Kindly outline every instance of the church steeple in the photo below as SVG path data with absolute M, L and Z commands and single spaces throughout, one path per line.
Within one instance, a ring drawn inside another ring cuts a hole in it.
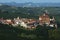
M 48 10 L 44 10 L 43 14 L 46 15 L 50 14 L 49 13 Z
M 48 14 L 48 10 L 44 10 L 43 15 L 44 16 L 48 16 L 49 12 Z

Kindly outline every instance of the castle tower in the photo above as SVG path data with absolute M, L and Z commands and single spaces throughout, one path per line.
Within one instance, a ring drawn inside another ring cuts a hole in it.
M 20 19 L 18 16 L 17 19 Z
M 50 21 L 51 21 L 55 22 L 55 18 L 54 15 L 51 19 L 50 17 Z

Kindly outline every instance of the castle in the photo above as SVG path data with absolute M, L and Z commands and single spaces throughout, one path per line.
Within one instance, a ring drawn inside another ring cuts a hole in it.
M 14 20 L 9 19 L 3 20 L 5 19 L 0 19 L 0 23 L 7 24 L 9 25 L 10 24 L 13 26 L 18 26 L 19 25 L 25 28 L 35 28 L 39 25 L 44 26 L 42 25 L 46 24 L 46 26 L 54 27 L 57 28 L 57 25 L 55 21 L 55 17 L 53 15 L 51 19 L 49 15 L 47 12 L 46 12 L 44 12 L 41 16 L 40 15 L 38 20 L 25 18 L 19 18 L 19 17 L 12 19 Z
M 44 12 L 43 15 L 39 16 L 39 24 L 42 25 L 46 24 L 48 26 L 57 28 L 57 25 L 54 17 L 53 15 L 51 19 L 48 14 L 49 13 Z

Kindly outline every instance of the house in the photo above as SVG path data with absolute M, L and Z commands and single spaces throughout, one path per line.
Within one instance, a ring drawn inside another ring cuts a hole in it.
M 4 19 L 4 24 L 8 24 L 8 25 L 13 23 L 11 19 L 6 19 L 5 21 Z
M 20 26 L 25 27 L 23 28 L 28 28 L 28 27 L 26 23 L 22 21 L 20 24 Z
M 57 28 L 57 24 L 54 16 L 53 15 L 51 19 L 50 17 L 50 25 L 48 26 L 53 27 Z
M 12 26 L 16 26 L 20 25 L 21 20 L 20 19 L 18 16 L 17 18 L 15 18 L 14 17 Z

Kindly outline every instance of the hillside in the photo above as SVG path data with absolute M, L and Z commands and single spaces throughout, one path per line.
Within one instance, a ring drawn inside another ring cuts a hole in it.
M 56 40 L 60 39 L 60 7 L 18 7 L 5 5 L 0 5 L 0 18 L 4 17 L 2 18 L 6 19 L 10 19 L 11 18 L 12 19 L 19 16 L 19 17 L 26 18 L 31 18 L 38 19 L 41 14 L 43 14 L 44 11 L 47 10 L 49 15 L 50 16 L 54 16 L 57 22 L 58 26 L 58 28 L 56 29 L 51 29 L 53 30 L 47 29 L 45 25 L 43 27 L 39 25 L 38 25 L 36 29 L 30 30 L 22 29 L 21 26 L 15 27 L 14 27 L 10 25 L 2 24 L 0 22 L 0 40 L 49 40 L 47 39 L 52 40 Z
M 15 27 L 14 27 L 10 25 L 2 24 L 0 22 L 0 40 L 49 40 L 47 39 L 52 40 L 56 40 L 60 39 L 59 36 L 60 38 L 60 29 L 59 27 L 56 31 L 56 29 L 52 29 L 51 31 L 51 29 L 47 29 L 46 26 L 42 27 L 43 26 L 37 26 L 37 28 L 33 30 L 28 30 L 23 28 L 22 30 L 21 26 Z
M 60 19 L 59 20 L 60 14 L 60 7 L 33 7 L 35 8 L 31 7 L 18 7 L 5 5 L 1 5 L 0 8 L 0 19 L 1 17 L 6 18 L 12 18 L 16 17 L 20 16 L 18 17 L 29 18 L 33 18 L 38 19 L 38 17 L 42 14 L 43 14 L 44 11 L 47 10 L 49 14 L 49 16 L 55 16 L 57 18 L 55 19 L 59 21 Z

